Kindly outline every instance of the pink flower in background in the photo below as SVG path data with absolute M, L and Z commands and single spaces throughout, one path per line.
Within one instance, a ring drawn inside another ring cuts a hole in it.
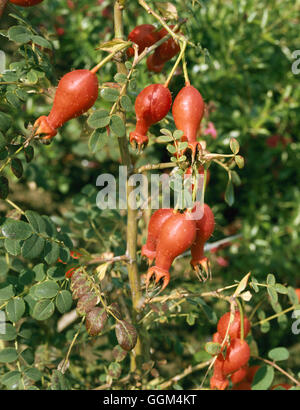
M 219 266 L 223 267 L 227 267 L 229 265 L 229 261 L 226 259 L 220 256 L 216 258 L 216 260 Z
M 212 138 L 216 139 L 217 137 L 217 132 L 213 123 L 209 121 L 208 126 L 204 131 L 204 135 L 211 135 L 212 137 Z

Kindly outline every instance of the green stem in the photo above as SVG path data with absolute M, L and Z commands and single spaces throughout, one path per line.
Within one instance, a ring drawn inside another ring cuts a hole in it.
M 185 54 L 184 54 L 182 58 L 183 71 L 185 80 L 185 85 L 188 86 L 190 85 L 190 82 L 188 74 L 186 61 Z
M 173 76 L 180 62 L 184 55 L 186 47 L 186 43 L 185 41 L 181 44 L 180 42 L 180 46 L 181 50 L 179 55 L 168 77 L 164 85 L 166 87 L 168 87 L 169 83 Z
M 240 319 L 241 327 L 240 334 L 240 338 L 243 342 L 244 338 L 244 314 L 242 306 L 239 300 L 237 298 L 236 301 L 237 302 L 240 314 Z
M 138 271 L 137 260 L 137 210 L 131 208 L 128 200 L 127 229 L 127 255 L 129 259 L 128 264 L 128 271 L 134 317 L 134 323 L 137 323 L 137 316 L 140 309 L 139 304 L 142 296 Z M 118 0 L 116 0 L 114 4 L 114 22 L 115 38 L 123 39 L 124 35 L 123 29 L 122 6 Z M 127 166 L 130 175 L 133 168 L 129 152 L 127 137 L 125 136 L 118 138 L 122 164 Z M 137 357 L 141 358 L 144 357 L 140 331 L 139 333 L 138 340 L 133 353 L 131 356 L 131 371 L 140 371 L 137 365 Z M 122 62 L 117 62 L 117 71 L 127 76 L 128 74 L 125 64 Z M 117 113 L 125 124 L 126 122 L 126 116 L 123 110 L 119 109 Z M 127 193 L 127 199 L 133 189 L 133 188 L 128 186 Z M 126 86 L 123 90 L 124 96 L 126 92 Z
M 116 47 L 116 49 L 106 57 L 102 60 L 93 68 L 90 71 L 95 74 L 99 69 L 112 59 L 113 59 L 115 55 L 126 48 L 128 48 L 130 44 L 131 43 L 127 42 L 122 44 L 118 47 Z
M 252 325 L 252 327 L 255 326 L 260 325 L 276 318 L 290 311 L 295 309 L 296 307 L 294 304 L 293 306 L 284 310 L 269 317 L 257 322 Z

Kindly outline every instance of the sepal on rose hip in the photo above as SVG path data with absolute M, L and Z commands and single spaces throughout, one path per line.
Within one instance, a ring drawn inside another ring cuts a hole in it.
M 154 275 L 155 279 L 155 284 L 157 284 L 161 279 L 163 282 L 160 292 L 161 291 L 162 291 L 166 288 L 170 281 L 170 275 L 169 271 L 162 269 L 157 266 L 152 266 L 148 271 L 146 278 L 146 289 L 148 289 L 150 282 L 151 279 Z
M 130 143 L 133 149 L 137 149 L 138 151 L 142 151 L 147 145 L 149 140 L 147 135 L 144 135 L 136 131 L 134 131 L 130 133 L 130 139 L 129 137 Z
M 44 135 L 40 138 L 43 140 L 51 140 L 57 134 L 57 130 L 54 128 L 52 126 L 49 122 L 47 116 L 41 116 L 36 120 L 34 124 L 34 128 L 36 128 L 35 133 L 35 135 Z
M 209 259 L 206 257 L 201 258 L 203 259 L 195 260 L 191 259 L 191 265 L 197 276 L 199 280 L 204 282 L 207 280 L 212 278 L 211 268 Z

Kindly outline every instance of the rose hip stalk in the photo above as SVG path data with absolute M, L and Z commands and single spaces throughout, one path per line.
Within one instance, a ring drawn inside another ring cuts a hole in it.
M 167 219 L 163 225 L 157 239 L 156 253 L 155 266 L 151 267 L 148 271 L 146 279 L 146 287 L 148 287 L 150 280 L 153 275 L 155 276 L 155 283 L 159 283 L 159 280 L 163 279 L 163 285 L 161 289 L 162 290 L 168 285 L 170 278 L 169 270 L 175 258 L 182 253 L 189 249 L 195 240 L 196 236 L 196 226 L 195 221 L 191 220 L 186 217 L 186 214 L 176 213 Z
M 183 141 L 188 141 L 188 146 L 192 152 L 192 157 L 194 158 L 197 148 L 200 150 L 202 149 L 201 145 L 199 141 L 197 141 L 197 133 L 199 129 L 201 120 L 202 120 L 204 113 L 204 103 L 203 99 L 201 95 L 197 89 L 190 85 L 185 85 L 187 86 L 183 87 L 175 98 L 172 110 L 173 116 L 177 129 L 182 131 L 184 134 L 181 139 Z
M 173 214 L 173 209 L 167 208 L 165 209 L 159 209 L 153 213 L 150 219 L 148 227 L 148 232 L 147 241 L 145 245 L 143 245 L 141 253 L 143 257 L 144 256 L 148 258 L 149 265 L 151 265 L 156 256 L 156 247 L 158 236 L 161 230 L 163 225 Z
M 53 105 L 49 115 L 38 118 L 34 125 L 37 129 L 35 135 L 44 134 L 43 140 L 48 140 L 53 138 L 57 133 L 57 129 L 61 127 L 66 122 L 81 115 L 93 106 L 98 96 L 98 80 L 96 74 L 86 69 L 71 71 L 63 76 L 58 85 L 55 96 Z
M 202 218 L 196 221 L 196 240 L 193 244 L 191 248 L 191 252 L 192 256 L 191 265 L 196 272 L 196 273 L 202 280 L 206 280 L 207 278 L 211 276 L 210 266 L 208 258 L 204 256 L 204 246 L 206 242 L 211 236 L 214 230 L 215 224 L 214 216 L 212 211 L 208 205 L 204 204 L 203 210 L 203 214 Z M 206 274 L 206 278 L 202 277 L 204 272 Z
M 150 47 L 160 39 L 160 36 L 156 29 L 153 25 L 149 24 L 141 24 L 143 25 L 136 26 L 130 33 L 128 37 L 128 39 L 138 45 L 138 54 L 142 53 L 146 47 Z M 134 51 L 133 47 L 130 47 L 127 51 L 127 53 L 128 57 L 132 57 L 134 55 Z
M 42 2 L 44 0 L 10 0 L 10 2 L 19 6 L 26 7 L 28 7 L 36 5 Z
M 174 56 L 178 54 L 180 50 L 180 46 L 175 42 L 173 38 L 170 38 L 158 47 L 153 54 L 150 55 L 147 59 L 147 66 L 149 71 L 160 72 L 162 71 L 164 66 L 167 61 L 171 60 Z M 163 27 L 158 33 L 158 40 L 166 36 L 169 32 Z M 171 30 L 175 26 L 170 26 Z
M 158 122 L 164 118 L 170 110 L 172 102 L 172 97 L 168 88 L 161 84 L 153 84 L 148 86 L 140 92 L 135 101 L 135 109 L 137 120 L 135 131 L 130 133 L 130 143 L 135 148 L 137 144 L 139 150 L 148 144 L 148 138 L 146 134 L 150 126 Z

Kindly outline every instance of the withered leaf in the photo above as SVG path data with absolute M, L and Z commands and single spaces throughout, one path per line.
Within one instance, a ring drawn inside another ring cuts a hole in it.
M 132 350 L 135 346 L 137 342 L 137 332 L 134 326 L 131 324 L 123 320 L 120 320 L 116 325 L 116 326 L 115 330 L 117 339 L 119 344 L 124 350 L 128 351 Z
M 91 311 L 93 307 L 95 307 L 98 302 L 98 298 L 96 294 L 92 291 L 86 294 L 79 299 L 76 310 L 78 315 L 82 316 L 86 315 L 89 311 Z
M 89 335 L 94 336 L 99 335 L 102 331 L 107 321 L 108 317 L 106 311 L 102 308 L 98 307 L 94 307 L 92 310 L 87 313 L 85 325 L 86 325 L 87 333 L 88 331 Z

